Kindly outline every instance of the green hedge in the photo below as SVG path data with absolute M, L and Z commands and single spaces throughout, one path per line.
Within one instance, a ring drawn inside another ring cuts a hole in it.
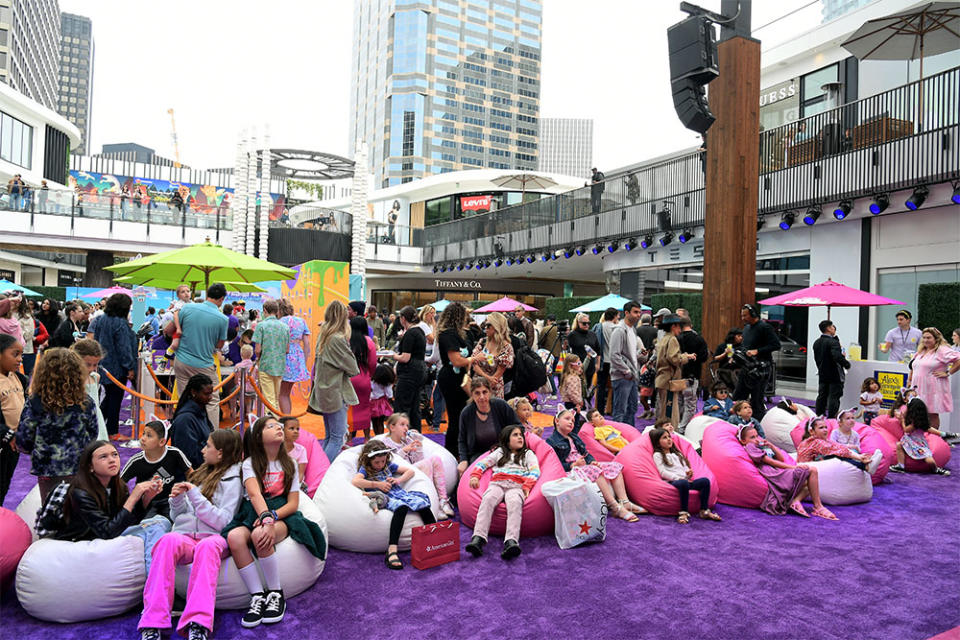
M 935 327 L 939 329 L 949 344 L 953 330 L 960 327 L 960 281 L 951 283 L 932 283 L 919 285 L 918 292 L 918 303 L 917 324 L 920 328 Z
M 596 299 L 596 296 L 574 296 L 572 297 L 555 297 L 547 298 L 543 313 L 544 317 L 549 314 L 554 314 L 559 322 L 565 319 L 572 324 L 574 313 L 570 310 L 583 305 Z M 591 323 L 598 322 L 602 316 L 602 311 L 588 314 L 591 319 Z
M 684 308 L 688 310 L 694 330 L 701 331 L 702 317 L 702 311 L 703 305 L 701 292 L 694 293 L 667 293 L 655 294 L 650 297 L 650 304 L 654 313 L 661 308 L 669 308 L 672 312 L 679 308 Z
M 57 301 L 64 302 L 66 301 L 66 288 L 62 287 L 42 286 L 32 286 L 29 288 L 42 295 L 42 298 L 38 298 L 38 300 L 42 300 L 44 298 L 49 298 Z

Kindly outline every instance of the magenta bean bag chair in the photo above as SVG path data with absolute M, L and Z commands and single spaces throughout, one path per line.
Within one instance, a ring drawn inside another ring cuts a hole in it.
M 307 452 L 308 460 L 302 481 L 306 483 L 307 487 L 307 494 L 312 498 L 328 468 L 330 467 L 330 463 L 320 443 L 314 435 L 308 431 L 301 429 L 297 440 L 298 444 L 305 447 Z
M 566 473 L 553 448 L 538 436 L 528 433 L 526 437 L 527 446 L 534 452 L 537 457 L 541 473 L 540 477 L 524 503 L 522 511 L 521 537 L 536 537 L 552 533 L 554 528 L 554 514 L 552 508 L 541 493 L 543 483 L 565 477 Z M 482 475 L 478 489 L 471 489 L 469 482 L 475 462 L 465 472 L 460 479 L 457 491 L 459 513 L 461 521 L 469 528 L 474 528 L 483 493 L 489 485 L 493 470 L 487 469 Z M 490 532 L 493 535 L 504 535 L 506 526 L 506 506 L 502 503 L 496 507 L 491 523 Z
M 718 502 L 734 506 L 759 509 L 767 492 L 767 482 L 749 457 L 737 438 L 737 426 L 719 420 L 705 430 L 701 448 L 703 461 L 712 472 L 718 485 L 717 498 Z M 792 464 L 794 460 L 788 453 L 784 453 L 784 458 Z
M 594 432 L 594 426 L 589 422 L 582 425 L 579 435 L 584 442 L 589 453 L 593 455 L 596 460 L 600 462 L 612 461 L 616 458 L 611 452 L 602 446 L 600 442 L 596 440 Z M 608 421 L 607 425 L 618 429 L 626 440 L 630 443 L 642 436 L 642 433 L 634 427 L 623 423 Z
M 898 418 L 887 415 L 879 415 L 870 422 L 872 427 L 885 430 L 893 436 L 894 436 L 895 441 L 899 440 L 903 434 L 902 426 Z
M 876 472 L 871 477 L 872 483 L 876 485 L 881 483 L 889 471 L 890 466 L 896 463 L 895 444 L 891 445 L 881 432 L 881 430 L 862 423 L 854 423 L 854 430 L 861 436 L 861 453 L 869 454 L 878 449 L 882 451 L 883 457 Z M 795 447 L 799 446 L 802 439 L 807 420 L 804 420 L 789 433 Z M 831 433 L 838 427 L 836 419 L 826 419 L 827 427 Z
M 655 515 L 669 516 L 678 514 L 681 508 L 678 489 L 661 478 L 653 458 L 653 447 L 648 434 L 627 445 L 614 459 L 624 466 L 623 475 L 627 492 L 632 501 L 639 504 Z M 694 445 L 685 439 L 677 438 L 673 441 L 687 458 L 694 473 L 694 478 L 705 477 L 709 479 L 711 484 L 711 493 L 708 506 L 714 506 L 718 496 L 718 483 L 715 475 L 696 452 Z M 689 498 L 689 511 L 694 514 L 703 508 L 698 491 L 691 490 Z
M 889 462 L 885 451 L 881 468 L 888 470 L 890 465 L 896 462 L 896 445 L 903 436 L 903 430 L 899 420 L 894 417 L 881 415 L 873 419 L 869 428 L 879 427 L 878 432 L 891 450 L 891 457 Z M 926 433 L 925 437 L 932 452 L 934 459 L 938 466 L 945 467 L 951 458 L 950 446 L 938 435 Z M 905 456 L 904 466 L 908 471 L 921 473 L 931 471 L 925 462 Z M 864 451 L 868 450 L 864 441 L 863 447 Z M 874 484 L 878 484 L 875 479 Z
M 0 539 L 2 543 L 0 547 L 0 590 L 5 591 L 10 585 L 15 575 L 19 561 L 32 542 L 32 536 L 31 531 L 27 524 L 13 511 L 0 507 Z

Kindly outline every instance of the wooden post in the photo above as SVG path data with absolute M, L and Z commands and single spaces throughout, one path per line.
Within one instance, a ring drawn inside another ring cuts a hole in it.
M 706 170 L 704 269 L 702 332 L 711 349 L 719 343 L 730 328 L 742 326 L 740 311 L 743 304 L 755 302 L 759 153 L 760 42 L 751 38 L 734 37 L 718 44 L 720 76 L 709 85 L 709 106 L 716 118 L 708 134 Z

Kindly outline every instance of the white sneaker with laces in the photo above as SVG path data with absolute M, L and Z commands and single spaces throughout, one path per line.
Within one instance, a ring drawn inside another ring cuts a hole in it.
M 873 454 L 871 459 L 867 466 L 866 470 L 868 474 L 872 475 L 876 472 L 883 457 L 882 451 L 878 448 Z

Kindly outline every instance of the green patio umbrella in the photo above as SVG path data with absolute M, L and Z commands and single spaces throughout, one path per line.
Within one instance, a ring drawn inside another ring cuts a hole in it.
M 296 274 L 294 270 L 219 246 L 208 241 L 203 243 L 152 255 L 107 267 L 108 271 L 125 278 L 124 282 L 128 284 L 151 286 L 162 286 L 158 282 L 189 284 L 194 291 L 199 287 L 207 288 L 211 283 L 250 283 L 294 278 Z
M 244 282 L 233 282 L 217 281 L 225 286 L 228 292 L 243 293 L 265 293 L 267 290 L 255 284 Z M 166 281 L 158 279 L 153 279 L 147 284 L 142 284 L 139 286 L 148 286 L 166 290 L 175 291 L 178 286 L 185 283 L 178 281 Z M 139 279 L 135 276 L 119 276 L 114 278 L 116 282 L 123 284 L 132 284 Z

